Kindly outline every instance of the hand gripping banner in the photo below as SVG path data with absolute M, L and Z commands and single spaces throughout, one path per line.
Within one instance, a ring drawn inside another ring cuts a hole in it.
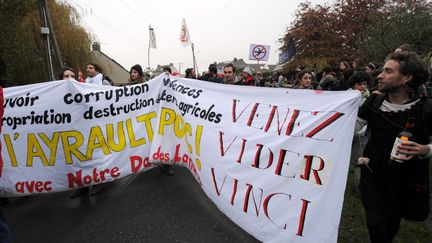
M 0 181 L 0 192 L 5 196 L 15 196 L 58 192 L 103 183 L 148 170 L 161 163 L 175 164 L 187 167 L 209 198 L 232 220 L 259 240 L 269 242 L 336 242 L 349 163 L 349 157 L 360 93 L 356 91 L 328 92 L 224 85 L 169 76 L 163 74 L 146 83 L 121 87 L 101 86 L 69 81 L 56 81 L 4 89 L 4 114 L 1 138 L 3 165 Z

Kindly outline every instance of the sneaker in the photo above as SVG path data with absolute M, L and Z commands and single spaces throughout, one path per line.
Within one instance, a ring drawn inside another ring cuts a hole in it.
M 86 186 L 85 188 L 81 188 L 73 190 L 70 194 L 69 196 L 70 198 L 74 198 L 83 194 L 87 192 L 88 190 L 88 189 Z
M 102 186 L 100 185 L 94 185 L 90 187 L 90 193 L 92 196 L 98 193 L 102 190 Z

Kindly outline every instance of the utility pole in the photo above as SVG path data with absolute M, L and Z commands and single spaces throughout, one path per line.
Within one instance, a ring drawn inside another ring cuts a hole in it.
M 54 74 L 53 70 L 51 52 L 49 36 L 49 28 L 47 27 L 47 23 L 46 12 L 44 7 L 45 3 L 44 0 L 39 0 L 40 11 L 41 27 L 41 32 L 43 36 L 46 55 L 48 78 L 48 80 L 54 80 Z
M 64 68 L 64 64 L 62 59 L 59 47 L 56 36 L 54 27 L 53 26 L 49 9 L 46 5 L 46 4 L 45 0 L 43 0 L 44 4 L 45 12 L 46 12 L 47 22 L 51 33 L 50 35 L 52 39 L 54 47 L 55 55 L 56 53 L 57 60 L 62 70 Z
M 193 56 L 193 67 L 195 70 L 197 75 L 199 74 L 198 67 L 198 65 L 196 61 L 194 47 L 194 43 L 191 43 L 192 52 Z
M 61 68 L 65 67 L 64 66 L 60 53 L 60 52 L 55 34 L 52 23 L 46 4 L 45 0 L 39 0 L 40 12 L 41 28 L 41 32 L 43 36 L 46 55 L 48 76 L 48 80 L 54 80 L 56 79 L 54 74 L 52 56 L 51 51 L 50 34 L 52 38 L 57 60 Z
M 178 63 L 179 67 L 179 74 L 181 74 L 181 70 L 183 63 L 181 62 Z

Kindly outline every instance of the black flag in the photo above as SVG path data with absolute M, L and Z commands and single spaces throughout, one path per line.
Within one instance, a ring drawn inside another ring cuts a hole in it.
M 279 56 L 279 64 L 281 64 L 285 63 L 290 60 L 295 56 L 296 52 L 296 50 L 293 38 L 291 37 L 287 45 Z

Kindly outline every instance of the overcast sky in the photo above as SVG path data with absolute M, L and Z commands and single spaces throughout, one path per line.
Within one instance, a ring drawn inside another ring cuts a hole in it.
M 249 44 L 259 44 L 270 45 L 270 54 L 268 64 L 277 64 L 280 44 L 277 40 L 285 34 L 287 28 L 294 18 L 297 7 L 302 0 L 269 0 L 265 1 L 253 0 L 164 0 L 64 0 L 76 8 L 82 19 L 82 25 L 90 31 L 101 44 L 101 50 L 129 70 L 132 65 L 139 63 L 143 68 L 148 67 L 149 24 L 154 28 L 157 42 L 157 49 L 150 49 L 150 64 L 153 69 L 158 64 L 163 65 L 172 63 L 184 73 L 184 69 L 192 66 L 192 52 L 190 46 L 185 48 L 181 44 L 179 38 L 182 19 L 185 18 L 191 39 L 195 46 L 195 51 L 199 72 L 205 71 L 210 63 L 231 60 L 235 57 L 242 58 L 248 63 L 256 63 L 256 61 L 248 61 Z M 329 2 L 322 0 L 311 0 L 313 4 Z

